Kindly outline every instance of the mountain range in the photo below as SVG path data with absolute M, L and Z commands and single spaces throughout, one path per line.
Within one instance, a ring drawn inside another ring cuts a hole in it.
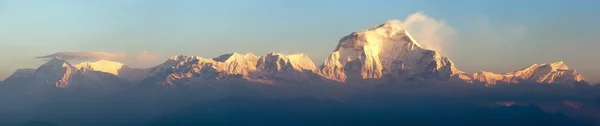
M 0 111 L 0 126 L 6 122 L 49 121 L 67 125 L 86 125 L 95 124 L 100 126 L 120 124 L 154 122 L 150 125 L 170 124 L 191 121 L 195 124 L 229 124 L 246 125 L 245 120 L 259 126 L 269 119 L 320 119 L 334 117 L 341 120 L 332 120 L 331 124 L 345 124 L 368 125 L 359 123 L 385 120 L 379 123 L 401 123 L 393 117 L 403 118 L 411 124 L 425 124 L 418 118 L 412 116 L 421 114 L 427 118 L 441 118 L 438 113 L 442 111 L 452 115 L 473 110 L 467 117 L 485 120 L 496 119 L 499 115 L 510 120 L 522 120 L 528 117 L 513 118 L 515 113 L 524 112 L 534 114 L 538 120 L 558 119 L 557 123 L 571 123 L 569 119 L 560 115 L 548 115 L 545 111 L 559 111 L 573 117 L 584 115 L 584 120 L 599 125 L 600 115 L 592 113 L 600 111 L 600 94 L 597 93 L 600 86 L 590 84 L 574 69 L 569 67 L 562 61 L 552 63 L 536 64 L 509 73 L 495 73 L 482 71 L 470 74 L 462 71 L 448 58 L 433 50 L 422 47 L 397 21 L 389 21 L 372 28 L 353 32 L 341 38 L 338 44 L 322 64 L 317 65 L 305 54 L 292 54 L 270 53 L 260 56 L 249 53 L 231 53 L 212 58 L 180 55 L 172 56 L 161 64 L 150 68 L 134 68 L 121 63 L 104 59 L 73 64 L 69 61 L 57 57 L 49 58 L 47 62 L 35 69 L 18 69 L 4 81 L 0 81 L 0 101 L 4 101 Z M 498 102 L 497 101 L 517 101 L 521 104 L 542 104 L 548 106 L 542 111 L 539 107 L 509 108 L 505 110 L 495 110 L 471 106 L 470 102 L 492 103 L 496 106 L 514 102 Z M 450 119 L 443 122 L 460 124 L 468 122 Z M 242 119 L 241 122 L 232 122 L 231 119 Z M 544 100 L 552 101 L 552 105 L 547 105 Z M 287 124 L 284 122 L 273 122 L 273 124 Z M 408 115 L 396 114 L 408 111 Z M 362 117 L 371 113 L 374 117 Z M 208 117 L 203 120 L 192 117 Z M 535 124 L 535 120 L 526 123 Z M 289 113 L 278 113 L 283 110 Z M 499 123 L 513 121 L 497 121 Z M 308 124 L 321 123 L 317 121 Z
M 130 67 L 118 62 L 103 60 L 75 64 L 56 58 L 50 60 L 36 69 L 19 69 L 4 81 L 4 85 L 11 85 L 18 80 L 31 81 L 31 85 L 45 86 L 61 88 L 99 88 L 112 90 L 133 85 L 142 82 L 151 82 L 158 86 L 177 87 L 210 81 L 240 79 L 267 84 L 304 83 L 320 83 L 324 82 L 339 83 L 377 83 L 381 80 L 420 81 L 424 80 L 435 81 L 446 81 L 482 84 L 488 86 L 492 86 L 496 84 L 512 84 L 526 82 L 557 84 L 574 84 L 587 83 L 577 71 L 568 67 L 561 61 L 539 65 L 537 64 L 512 72 L 504 73 L 495 73 L 484 71 L 468 74 L 458 69 L 450 59 L 441 55 L 436 51 L 424 48 L 396 21 L 390 21 L 373 28 L 354 32 L 341 38 L 337 46 L 321 66 L 317 67 L 312 60 L 304 54 L 294 54 L 288 55 L 277 53 L 270 53 L 263 56 L 258 56 L 249 53 L 245 54 L 234 53 L 226 54 L 213 58 L 177 55 L 170 58 L 165 62 L 155 67 L 143 69 Z

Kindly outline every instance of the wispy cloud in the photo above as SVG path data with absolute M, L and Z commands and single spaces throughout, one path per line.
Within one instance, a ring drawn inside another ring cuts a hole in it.
M 145 51 L 140 54 L 136 56 L 137 61 L 138 60 L 147 61 L 153 61 L 158 59 L 158 55 L 156 54 L 149 53 L 148 51 Z
M 446 24 L 443 20 L 439 20 L 431 17 L 427 15 L 423 12 L 420 11 L 415 13 L 408 15 L 405 20 L 401 22 L 402 26 L 410 33 L 412 37 L 414 37 L 419 44 L 425 48 L 433 50 L 443 54 L 447 51 L 451 42 L 455 39 L 456 35 L 454 28 Z
M 124 59 L 127 55 L 126 53 L 119 53 L 101 52 L 60 52 L 49 55 L 36 57 L 37 58 L 57 58 L 67 60 L 96 60 L 100 59 L 109 60 L 120 60 Z

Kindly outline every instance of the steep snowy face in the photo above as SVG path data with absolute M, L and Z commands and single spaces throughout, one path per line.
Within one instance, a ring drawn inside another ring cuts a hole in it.
M 389 21 L 375 28 L 354 32 L 349 35 L 342 38 L 334 52 L 328 57 L 319 71 L 321 75 L 332 80 L 344 81 L 347 78 L 353 76 L 364 79 L 375 79 L 380 78 L 392 72 L 404 72 L 404 75 L 410 77 L 431 78 L 448 79 L 459 75 L 467 80 L 470 78 L 464 78 L 463 73 L 455 67 L 453 63 L 447 58 L 441 56 L 435 51 L 422 48 L 401 26 L 399 21 Z
M 260 74 L 261 78 L 270 79 L 295 80 L 294 81 L 310 81 L 310 75 L 316 68 L 313 62 L 309 57 L 304 54 L 297 54 L 287 55 L 276 53 L 271 53 L 264 56 L 260 57 L 257 63 L 256 67 L 259 71 L 258 74 Z
M 264 71 L 280 71 L 284 70 L 293 71 L 312 71 L 316 68 L 312 60 L 304 54 L 299 54 L 285 55 L 277 53 L 270 53 L 265 56 L 260 57 L 257 64 L 257 68 L 261 69 Z
M 256 67 L 255 67 L 258 60 L 258 57 L 250 53 L 243 55 L 237 53 L 234 53 L 230 54 L 226 54 L 213 59 L 215 65 L 213 66 L 218 72 L 222 72 L 227 74 L 236 75 L 249 76 L 250 71 L 251 72 L 256 71 Z
M 560 61 L 552 63 L 539 65 L 535 64 L 531 66 L 517 71 L 506 73 L 498 74 L 490 72 L 483 71 L 479 72 L 473 74 L 473 80 L 476 82 L 484 83 L 489 86 L 491 86 L 500 83 L 506 84 L 513 83 L 525 82 L 546 83 L 551 83 L 572 84 L 586 81 L 579 73 L 565 65 L 563 61 Z
M 329 57 L 325 59 L 325 61 L 322 66 L 319 67 L 318 73 L 325 78 L 336 81 L 343 82 L 345 81 L 346 77 L 344 66 L 344 65 L 341 64 L 339 60 L 340 59 L 339 52 L 335 51 Z
M 205 58 L 194 56 L 181 56 L 181 55 L 172 57 L 166 62 L 156 67 L 149 78 L 145 80 L 153 80 L 158 82 L 149 82 L 152 83 L 156 83 L 160 85 L 177 86 L 182 83 L 186 84 L 190 84 L 203 81 L 218 80 L 243 79 L 248 80 L 261 80 L 279 78 L 283 78 L 287 79 L 294 78 L 303 78 L 295 76 L 306 71 L 313 71 L 315 68 L 314 64 L 307 56 L 303 54 L 287 55 L 272 53 L 259 57 L 249 53 L 244 55 L 236 53 L 232 53 L 213 58 Z

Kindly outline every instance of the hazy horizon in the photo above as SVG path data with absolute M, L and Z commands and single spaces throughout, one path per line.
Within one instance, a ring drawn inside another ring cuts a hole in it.
M 286 1 L 267 0 L 249 1 L 173 1 L 121 1 L 117 0 L 93 1 L 60 0 L 56 1 L 26 0 L 0 0 L 0 49 L 10 53 L 0 53 L 0 81 L 20 68 L 36 68 L 45 61 L 33 57 L 50 55 L 59 52 L 106 52 L 110 60 L 115 60 L 136 67 L 150 67 L 164 62 L 168 57 L 180 54 L 207 57 L 215 57 L 219 55 L 233 52 L 263 55 L 270 52 L 291 53 L 306 53 L 318 66 L 331 53 L 340 38 L 352 32 L 374 27 L 389 20 L 398 19 L 407 22 L 415 22 L 409 30 L 422 45 L 437 51 L 453 60 L 459 69 L 471 73 L 481 70 L 496 72 L 507 72 L 520 69 L 533 64 L 551 63 L 561 60 L 582 74 L 590 82 L 600 82 L 600 59 L 595 55 L 600 53 L 596 48 L 600 46 L 599 26 L 600 16 L 596 14 L 600 9 L 595 7 L 600 2 L 591 0 L 583 0 L 575 2 L 565 1 L 466 1 L 403 1 L 353 1 L 341 2 L 330 0 Z M 506 10 L 509 5 L 512 9 Z

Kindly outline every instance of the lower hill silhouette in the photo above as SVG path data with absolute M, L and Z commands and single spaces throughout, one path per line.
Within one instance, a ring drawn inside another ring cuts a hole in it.
M 182 110 L 153 119 L 148 123 L 142 125 L 157 126 L 190 126 L 199 125 L 222 126 L 304 126 L 312 125 L 327 126 L 362 126 L 393 125 L 415 125 L 426 126 L 449 125 L 476 126 L 486 125 L 487 126 L 504 126 L 508 125 L 515 126 L 535 125 L 556 126 L 584 126 L 584 124 L 574 121 L 560 114 L 546 113 L 537 107 L 531 106 L 515 106 L 499 108 L 493 108 L 479 107 L 465 103 L 460 103 L 455 101 L 433 100 L 370 100 L 339 102 L 331 100 L 323 100 L 308 98 L 303 98 L 284 100 L 255 100 L 244 98 L 232 97 L 218 101 L 207 103 L 200 103 Z

